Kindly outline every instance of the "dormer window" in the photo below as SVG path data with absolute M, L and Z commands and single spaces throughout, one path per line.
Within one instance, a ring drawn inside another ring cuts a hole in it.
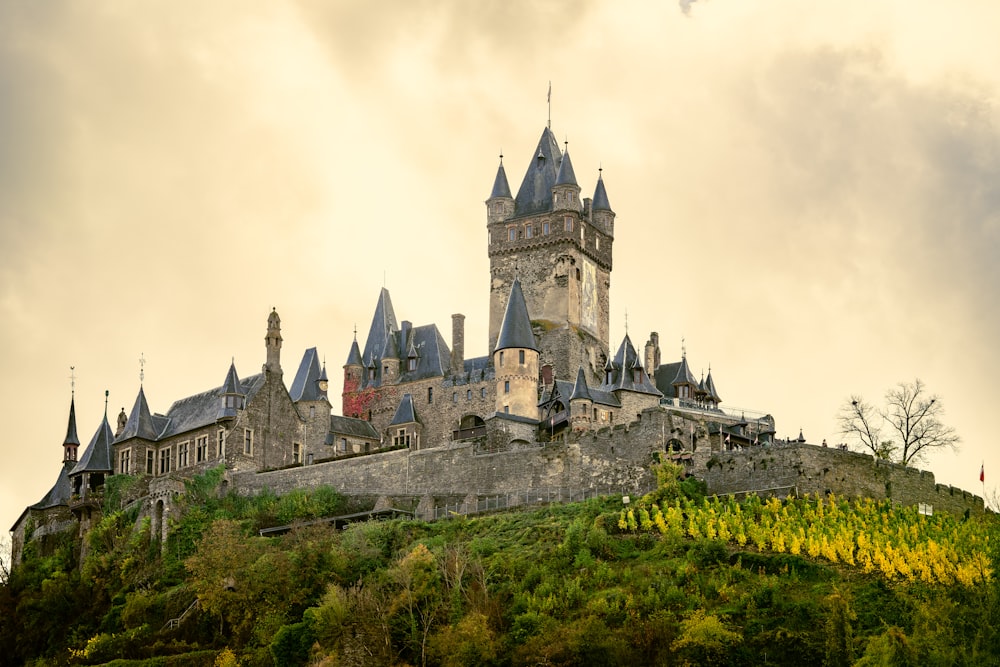
M 368 377 L 370 381 L 374 381 L 375 380 L 376 372 L 374 368 L 369 368 L 369 370 Z
M 638 368 L 633 368 L 633 383 L 642 383 L 642 369 Z
M 416 369 L 417 360 L 415 357 L 411 357 L 408 359 L 407 370 L 410 371 L 415 371 Z
M 611 370 L 607 370 L 605 376 L 605 383 L 607 384 L 611 384 L 613 380 L 612 376 L 612 372 Z

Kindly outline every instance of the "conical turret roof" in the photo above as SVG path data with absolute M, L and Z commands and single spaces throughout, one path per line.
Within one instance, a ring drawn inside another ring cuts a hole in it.
M 577 182 L 569 153 L 567 148 L 564 152 L 561 159 L 555 185 L 570 185 L 577 186 Z
M 84 473 L 112 473 L 111 459 L 111 445 L 113 441 L 113 434 L 105 414 L 101 423 L 77 464 L 68 475 L 72 477 Z
M 712 375 L 711 368 L 709 368 L 709 371 L 705 381 L 705 387 L 708 397 L 717 403 L 721 402 L 721 397 L 718 395 Z
M 141 385 L 139 392 L 127 421 L 125 428 L 117 439 L 118 442 L 137 437 L 152 441 L 156 440 L 158 436 L 158 431 L 156 427 L 145 396 L 143 387 Z
M 682 356 L 681 364 L 672 383 L 673 385 L 688 384 L 696 387 L 698 383 L 691 372 L 686 360 L 686 356 Z
M 592 210 L 599 210 L 612 211 L 604 184 L 602 174 L 599 174 L 599 176 L 595 190 L 592 205 Z
M 511 192 L 505 172 L 501 156 L 501 159 L 490 196 L 490 199 L 501 198 L 512 198 Z
M 536 345 L 525 301 L 519 280 L 515 279 L 512 286 L 511 291 L 497 341 L 496 350 L 512 348 L 523 348 L 537 351 Z
M 386 345 L 386 339 L 398 330 L 398 325 L 388 290 L 382 287 L 376 306 L 362 355 L 362 359 L 372 359 L 381 355 Z
M 225 380 L 223 386 L 223 394 L 241 394 L 241 384 L 233 361 L 230 366 Z
M 356 337 L 352 343 L 347 360 L 345 365 L 352 366 L 350 365 L 362 366 L 364 365 L 362 358 L 360 349 Z
M 289 390 L 289 395 L 293 402 L 320 400 L 323 395 L 319 388 L 318 383 L 325 378 L 325 366 L 321 371 L 317 348 L 313 347 L 306 350 L 295 377 Z
M 67 433 L 63 445 L 79 445 L 80 443 L 77 433 L 77 429 L 75 411 L 75 398 L 71 398 L 71 403 L 68 422 Z
M 592 397 L 589 390 L 584 369 L 581 365 L 578 370 L 578 374 L 576 380 L 570 400 L 580 399 L 584 399 L 589 401 L 593 401 Z

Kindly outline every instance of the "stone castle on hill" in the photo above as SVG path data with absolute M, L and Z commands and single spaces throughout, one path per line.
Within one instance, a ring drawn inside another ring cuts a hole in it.
M 600 169 L 592 197 L 584 199 L 567 149 L 562 151 L 546 126 L 514 197 L 501 160 L 486 207 L 490 270 L 488 355 L 465 358 L 464 314 L 453 315 L 450 346 L 436 325 L 398 321 L 388 290 L 380 291 L 363 349 L 355 338 L 343 365 L 341 416 L 332 414 L 329 377 L 316 348 L 306 349 L 289 387 L 283 380 L 281 320 L 275 310 L 267 318 L 262 372 L 241 378 L 232 362 L 218 387 L 175 401 L 164 415 L 151 411 L 141 383 L 130 412 L 121 411 L 113 429 L 106 414 L 81 455 L 73 399 L 57 480 L 42 500 L 26 508 L 12 528 L 15 565 L 31 542 L 44 549 L 47 537 L 73 530 L 82 537 L 102 512 L 105 482 L 112 475 L 133 475 L 132 495 L 158 535 L 166 536 L 174 498 L 193 475 L 224 464 L 226 489 L 248 494 L 329 484 L 344 494 L 431 517 L 434 506 L 451 501 L 469 506 L 485 495 L 599 491 L 640 492 L 652 487 L 650 464 L 661 455 L 679 462 L 717 493 L 825 493 L 869 496 L 953 511 L 984 511 L 981 499 L 958 489 L 935 484 L 931 473 L 873 462 L 872 457 L 793 441 L 777 442 L 771 415 L 725 409 L 711 372 L 697 380 L 683 351 L 679 360 L 663 364 L 657 332 L 638 349 L 627 334 L 612 352 L 608 330 L 615 217 Z

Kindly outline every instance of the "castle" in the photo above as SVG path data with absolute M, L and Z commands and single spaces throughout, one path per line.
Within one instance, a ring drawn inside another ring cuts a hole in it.
M 343 494 L 374 497 L 381 506 L 410 502 L 423 514 L 443 497 L 470 502 L 483 495 L 558 488 L 640 491 L 651 485 L 649 465 L 657 455 L 672 457 L 718 492 L 830 492 L 893 498 L 897 502 L 935 502 L 939 508 L 983 510 L 980 498 L 934 483 L 932 474 L 873 463 L 871 457 L 795 442 L 778 444 L 771 415 L 724 410 L 712 374 L 696 380 L 683 351 L 679 360 L 662 363 L 658 333 L 652 332 L 640 352 L 626 334 L 612 355 L 609 337 L 610 290 L 615 219 L 600 169 L 592 198 L 583 198 L 569 154 L 545 126 L 515 197 L 509 187 L 502 156 L 486 207 L 490 275 L 488 355 L 465 358 L 464 314 L 453 315 L 450 347 L 435 324 L 418 326 L 398 320 L 387 289 L 380 290 L 363 350 L 355 337 L 342 370 L 341 416 L 333 415 L 327 371 L 315 347 L 306 350 L 287 389 L 281 362 L 281 320 L 274 309 L 267 318 L 262 372 L 241 378 L 231 361 L 221 386 L 175 401 L 164 415 L 151 411 L 141 383 L 130 413 L 121 410 L 113 430 L 106 414 L 81 456 L 73 397 L 56 484 L 39 502 L 26 508 L 12 528 L 13 564 L 19 562 L 26 543 L 71 530 L 82 536 L 100 515 L 108 476 L 129 475 L 139 480 L 137 499 L 157 535 L 166 536 L 173 497 L 183 491 L 183 480 L 224 463 L 226 486 L 243 494 L 330 484 Z

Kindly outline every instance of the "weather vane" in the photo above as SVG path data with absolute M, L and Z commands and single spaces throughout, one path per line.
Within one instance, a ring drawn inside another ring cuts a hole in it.
M 141 353 L 139 358 L 140 372 L 140 384 L 142 384 L 144 380 L 144 366 L 146 362 L 144 358 L 144 353 Z
M 71 374 L 69 377 L 71 381 L 71 397 L 75 397 L 75 366 L 70 366 Z

